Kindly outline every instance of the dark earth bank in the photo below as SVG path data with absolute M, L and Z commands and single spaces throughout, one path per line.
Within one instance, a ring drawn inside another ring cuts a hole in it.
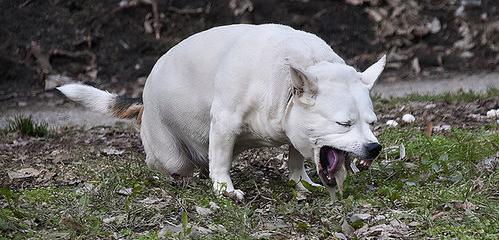
M 44 1 L 24 0 L 1 0 L 0 8 L 0 100 L 36 95 L 69 79 L 80 81 L 117 91 L 121 94 L 139 95 L 145 79 L 156 60 L 171 47 L 192 34 L 216 26 L 235 23 L 280 23 L 317 34 L 332 46 L 337 53 L 359 69 L 363 69 L 385 53 L 389 54 L 387 70 L 381 81 L 412 80 L 424 76 L 438 76 L 443 72 L 465 73 L 487 71 L 497 71 L 499 44 L 499 2 L 494 0 L 424 0 L 420 1 L 384 0 L 307 1 L 247 0 L 226 0 L 214 1 L 192 0 L 48 0 Z

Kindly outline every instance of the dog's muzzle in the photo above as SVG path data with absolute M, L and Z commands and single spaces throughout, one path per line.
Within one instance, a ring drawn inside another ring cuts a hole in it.
M 374 160 L 379 154 L 381 152 L 382 146 L 377 143 L 370 143 L 365 146 L 365 152 L 367 153 L 365 157 L 360 157 L 350 152 L 347 152 L 330 146 L 326 146 L 320 147 L 319 151 L 318 162 L 316 159 L 317 167 L 317 171 L 322 183 L 330 187 L 335 187 L 337 184 L 335 178 L 335 174 L 338 170 L 340 168 L 340 164 L 345 164 L 346 168 L 350 170 L 355 173 L 360 170 L 364 170 L 369 168 Z

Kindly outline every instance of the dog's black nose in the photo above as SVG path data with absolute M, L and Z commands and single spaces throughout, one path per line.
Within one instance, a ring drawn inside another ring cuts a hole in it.
M 378 143 L 373 142 L 365 145 L 365 150 L 368 157 L 368 158 L 373 159 L 378 156 L 382 149 L 382 146 Z

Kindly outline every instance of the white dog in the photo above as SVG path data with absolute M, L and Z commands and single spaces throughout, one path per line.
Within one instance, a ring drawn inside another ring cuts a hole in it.
M 208 168 L 215 192 L 220 194 L 226 192 L 239 199 L 243 198 L 243 192 L 234 188 L 229 173 L 234 156 L 248 148 L 290 144 L 288 167 L 290 172 L 290 179 L 296 181 L 299 189 L 304 190 L 301 180 L 316 186 L 304 170 L 304 159 L 312 159 L 323 184 L 331 193 L 336 186 L 341 188 L 349 162 L 354 157 L 360 159 L 361 166 L 368 167 L 381 151 L 381 146 L 369 127 L 377 120 L 368 92 L 384 68 L 386 56 L 361 73 L 344 62 L 325 42 L 315 35 L 281 25 L 266 24 L 262 25 L 233 25 L 218 27 L 193 35 L 172 48 L 158 60 L 147 79 L 143 94 L 143 101 L 125 98 L 84 85 L 70 84 L 57 88 L 66 96 L 95 110 L 123 118 L 137 118 L 146 155 L 146 162 L 151 167 L 171 174 L 191 176 L 195 167 Z

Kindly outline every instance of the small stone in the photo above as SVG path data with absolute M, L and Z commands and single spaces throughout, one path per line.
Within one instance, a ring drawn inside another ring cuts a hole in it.
M 277 161 L 278 160 L 281 160 L 286 159 L 284 154 L 282 153 L 276 156 Z
M 106 224 L 112 223 L 115 222 L 119 224 L 123 222 L 125 220 L 126 216 L 127 215 L 117 215 L 119 216 L 115 216 L 102 219 L 102 222 Z
M 227 231 L 225 227 L 223 225 L 219 224 L 209 224 L 207 227 L 211 230 L 215 232 L 223 233 L 227 233 Z
M 394 127 L 398 126 L 398 122 L 394 120 L 388 120 L 386 123 L 387 126 Z
M 112 148 L 106 148 L 101 151 L 103 154 L 108 156 L 113 155 L 120 155 L 124 153 L 124 150 L 119 150 Z
M 434 132 L 438 132 L 449 131 L 451 130 L 451 126 L 446 124 L 443 124 L 439 126 L 434 126 L 433 129 Z
M 465 58 L 465 59 L 473 57 L 475 55 L 471 52 L 469 51 L 465 51 L 463 52 L 459 55 L 461 58 Z
M 353 214 L 350 218 L 350 222 L 354 222 L 367 220 L 367 219 L 371 218 L 371 215 L 369 214 Z
M 416 183 L 411 181 L 407 181 L 404 183 L 408 186 L 416 186 Z
M 499 168 L 499 152 L 495 155 L 497 156 L 494 156 L 487 158 L 484 159 L 477 164 L 477 167 L 479 171 L 494 171 Z
M 407 224 L 409 227 L 416 227 L 421 225 L 421 223 L 419 222 L 414 221 Z
M 426 109 L 431 109 L 436 107 L 436 104 L 432 103 L 433 104 L 429 104 L 424 107 Z
M 432 22 L 426 24 L 427 28 L 431 31 L 430 32 L 434 34 L 440 31 L 441 29 L 441 24 L 438 18 L 434 18 L 432 21 Z
M 499 117 L 499 109 L 492 109 L 488 111 L 487 110 L 486 116 L 489 118 L 494 118 Z
M 441 124 L 441 129 L 444 131 L 449 131 L 451 128 L 451 126 L 446 124 L 442 125 Z
M 121 195 L 128 196 L 132 194 L 132 188 L 122 188 L 118 190 L 117 193 Z
M 213 211 L 211 209 L 197 206 L 195 208 L 197 213 L 202 216 L 207 216 L 213 213 Z
M 334 234 L 336 238 L 343 240 L 347 240 L 348 239 L 343 233 L 335 232 Z
M 411 123 L 415 121 L 415 117 L 411 114 L 404 114 L 402 118 L 402 122 L 403 121 L 407 123 Z
M 221 208 L 215 203 L 210 201 L 209 204 L 209 208 L 214 211 L 218 210 L 219 209 Z

